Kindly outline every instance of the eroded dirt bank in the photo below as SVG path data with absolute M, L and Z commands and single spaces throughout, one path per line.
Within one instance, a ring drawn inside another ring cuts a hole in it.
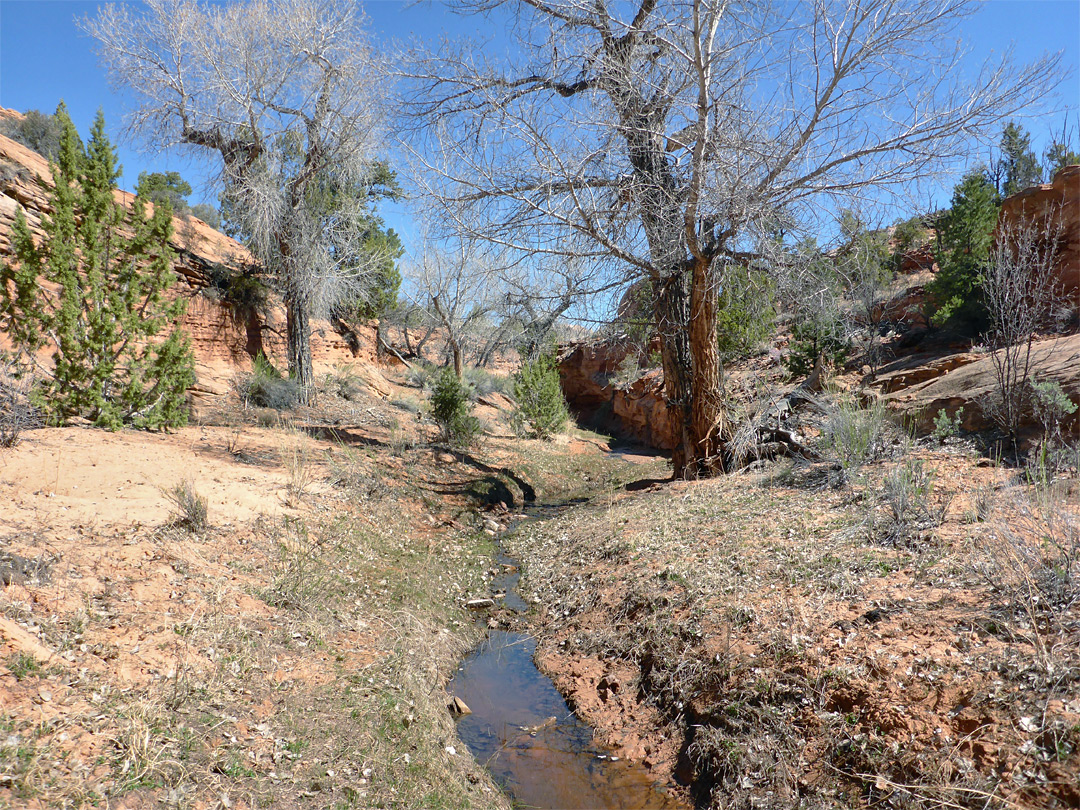
M 540 664 L 605 742 L 688 788 L 701 807 L 1076 807 L 1080 802 L 1080 634 L 1074 558 L 1054 563 L 1054 543 L 1076 549 L 1076 478 L 1039 490 L 1019 481 L 1015 471 L 996 468 L 962 447 L 916 450 L 917 461 L 934 474 L 930 504 L 945 520 L 898 535 L 881 524 L 882 478 L 911 459 L 887 458 L 866 467 L 861 483 L 839 489 L 828 485 L 827 470 L 783 464 L 721 480 L 655 485 L 633 493 L 611 485 L 586 505 L 547 522 L 528 526 L 508 540 L 512 551 L 526 563 L 522 592 L 541 606 L 534 620 Z M 660 467 L 640 470 L 641 479 L 662 476 Z

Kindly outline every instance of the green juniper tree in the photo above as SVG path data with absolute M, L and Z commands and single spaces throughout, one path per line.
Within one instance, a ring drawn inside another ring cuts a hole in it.
M 51 344 L 54 364 L 51 374 L 34 392 L 35 403 L 53 424 L 72 416 L 84 416 L 98 425 L 114 429 L 126 423 L 150 429 L 186 424 L 185 391 L 194 382 L 193 361 L 186 336 L 176 327 L 162 340 L 157 338 L 165 327 L 178 321 L 185 306 L 183 300 L 167 301 L 165 293 L 174 280 L 169 244 L 172 216 L 168 205 L 158 205 L 150 218 L 146 216 L 144 202 L 137 198 L 129 212 L 112 197 L 120 171 L 100 111 L 95 121 L 85 150 L 62 102 L 55 115 L 62 126 L 57 161 L 51 168 L 55 185 L 48 204 L 52 214 L 43 218 L 44 239 L 37 246 L 22 210 L 18 210 L 12 236 L 14 263 L 0 264 L 0 327 L 8 332 L 16 348 L 29 358 Z
M 935 303 L 934 322 L 941 324 L 954 319 L 978 328 L 985 324 L 986 315 L 979 291 L 979 284 L 983 268 L 989 256 L 993 232 L 997 220 L 1000 202 L 993 184 L 983 170 L 978 170 L 967 173 L 954 189 L 949 211 L 941 217 L 937 224 L 937 260 L 940 272 L 927 288 Z
M 139 174 L 136 190 L 136 195 L 156 204 L 168 201 L 174 213 L 183 214 L 190 211 L 187 198 L 192 192 L 192 186 L 182 178 L 178 172 L 171 171 L 166 173 L 156 172 L 151 173 L 143 172 Z
M 562 430 L 569 419 L 569 413 L 561 388 L 557 362 L 552 354 L 541 354 L 534 361 L 524 363 L 513 377 L 513 393 L 518 405 L 511 419 L 517 433 L 541 439 L 548 439 Z
M 1002 197 L 1006 197 L 1042 182 L 1042 168 L 1035 152 L 1031 147 L 1031 135 L 1021 126 L 1009 121 L 1003 131 L 1001 142 L 1001 171 L 1003 175 L 1000 191 Z

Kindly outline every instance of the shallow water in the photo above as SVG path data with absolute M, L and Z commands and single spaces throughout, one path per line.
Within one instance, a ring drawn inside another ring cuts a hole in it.
M 497 782 L 522 806 L 533 808 L 596 810 L 603 808 L 624 808 L 628 810 L 675 810 L 684 806 L 658 789 L 644 767 L 624 760 L 613 761 L 608 753 L 594 745 L 591 728 L 576 717 L 551 682 L 533 664 L 536 640 L 522 634 L 492 630 L 486 642 L 471 653 L 464 661 L 449 686 L 451 694 L 461 698 L 474 712 L 458 720 L 458 733 L 479 762 L 486 766 Z
M 520 806 L 553 810 L 679 810 L 687 806 L 662 791 L 642 765 L 617 759 L 594 743 L 591 728 L 575 716 L 550 680 L 532 663 L 537 642 L 525 634 L 490 630 L 484 642 L 464 659 L 448 687 L 450 694 L 461 698 L 474 713 L 458 719 L 457 732 L 476 758 Z M 492 592 L 506 588 L 505 607 L 522 612 L 527 607 L 515 590 L 519 577 L 515 561 L 500 551 L 495 559 L 504 571 L 492 584 Z

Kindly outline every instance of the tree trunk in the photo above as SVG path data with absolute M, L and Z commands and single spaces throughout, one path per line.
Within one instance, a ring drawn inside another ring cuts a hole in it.
M 724 402 L 723 366 L 719 355 L 716 331 L 719 300 L 718 291 L 707 260 L 697 259 L 692 274 L 690 304 L 690 349 L 692 366 L 691 409 L 690 434 L 694 449 L 695 474 L 713 474 L 725 471 L 724 452 L 732 435 Z
M 696 476 L 695 453 L 690 433 L 691 419 L 692 362 L 689 335 L 689 280 L 685 272 L 677 271 L 671 275 L 653 281 L 654 297 L 654 315 L 660 340 L 666 402 L 672 423 L 680 431 L 671 455 L 675 478 L 688 478 Z
M 460 381 L 463 377 L 463 355 L 460 343 L 452 340 L 451 345 L 455 373 Z
M 315 385 L 310 342 L 310 317 L 305 303 L 293 294 L 286 294 L 285 300 L 287 319 L 287 353 L 290 375 L 299 385 L 299 403 L 305 405 L 315 404 Z
M 666 398 L 672 422 L 679 431 L 672 453 L 672 461 L 675 478 L 687 479 L 720 473 L 726 470 L 725 452 L 731 433 L 723 396 L 723 370 L 715 333 L 719 301 L 718 291 L 706 262 L 700 259 L 688 270 L 654 281 L 654 314 L 660 338 Z

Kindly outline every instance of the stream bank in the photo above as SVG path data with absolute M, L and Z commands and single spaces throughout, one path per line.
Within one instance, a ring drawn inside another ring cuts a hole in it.
M 491 628 L 482 643 L 465 657 L 447 688 L 457 705 L 463 702 L 469 711 L 457 721 L 457 735 L 514 801 L 524 806 L 554 810 L 597 810 L 601 808 L 624 808 L 628 810 L 683 810 L 687 805 L 666 791 L 642 763 L 619 756 L 615 750 L 598 742 L 589 726 L 576 715 L 548 677 L 541 673 L 534 662 L 537 640 L 527 633 Z M 491 583 L 492 593 L 501 595 L 503 617 L 509 612 L 511 624 L 529 608 L 517 592 L 519 576 L 517 561 L 507 555 L 500 542 L 495 560 L 501 573 Z M 528 525 L 552 516 L 575 504 L 528 508 L 524 522 Z

